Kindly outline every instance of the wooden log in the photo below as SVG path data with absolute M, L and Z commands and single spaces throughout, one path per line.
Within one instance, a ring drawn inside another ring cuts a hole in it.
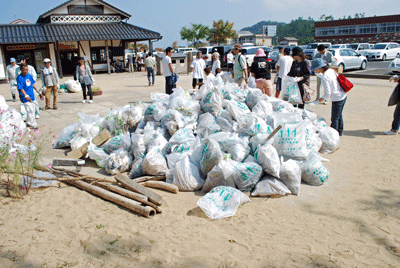
M 77 187 L 92 194 L 119 205 L 131 211 L 148 218 L 155 215 L 155 210 L 151 207 L 146 206 L 142 206 L 141 203 L 108 191 L 101 188 L 97 186 L 91 185 L 85 182 L 81 181 L 76 181 L 72 182 L 68 182 L 68 183 Z
M 176 194 L 179 192 L 179 188 L 175 185 L 168 183 L 160 181 L 147 181 L 142 183 L 143 186 L 156 189 L 160 189 L 166 191 Z
M 136 178 L 131 181 L 138 183 L 139 183 L 147 181 L 162 181 L 166 180 L 166 179 L 165 175 L 160 175 L 162 176 L 144 176 Z
M 99 134 L 92 139 L 92 143 L 99 147 L 110 139 L 111 139 L 111 135 L 109 131 L 107 129 L 103 129 Z
M 151 202 L 149 202 L 147 196 L 142 195 L 120 187 L 121 186 L 107 184 L 99 183 L 95 182 L 94 185 L 98 186 L 105 189 L 115 192 L 126 197 L 142 203 L 144 205 L 146 205 L 151 207 L 155 209 L 157 213 L 162 213 L 161 209 L 158 206 Z
M 145 187 L 135 182 L 133 182 L 127 177 L 121 174 L 119 174 L 113 177 L 119 182 L 126 188 L 135 192 L 139 193 L 148 197 L 149 201 L 159 206 L 161 206 L 164 202 L 163 198 L 159 195 Z

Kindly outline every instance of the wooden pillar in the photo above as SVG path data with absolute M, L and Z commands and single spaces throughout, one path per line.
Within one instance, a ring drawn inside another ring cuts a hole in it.
M 152 42 L 153 41 L 149 40 L 149 46 L 148 46 L 149 48 L 149 52 L 153 52 L 152 43 Z
M 136 61 L 137 59 L 137 44 L 135 40 L 134 45 L 135 55 Z
M 57 68 L 59 72 L 59 78 L 62 79 L 63 77 L 63 72 L 61 62 L 61 58 L 59 48 L 59 44 L 57 41 L 55 44 L 55 49 L 57 61 Z
M 105 40 L 105 44 L 107 64 L 108 74 L 111 74 L 110 63 L 109 53 L 108 46 L 108 40 Z

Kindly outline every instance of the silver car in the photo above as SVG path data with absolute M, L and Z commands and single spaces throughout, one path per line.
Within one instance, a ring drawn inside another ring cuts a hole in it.
M 337 62 L 336 66 L 342 66 L 343 70 L 356 69 L 364 70 L 367 66 L 367 58 L 364 56 L 351 49 L 330 49 L 328 50 L 332 53 L 335 58 Z

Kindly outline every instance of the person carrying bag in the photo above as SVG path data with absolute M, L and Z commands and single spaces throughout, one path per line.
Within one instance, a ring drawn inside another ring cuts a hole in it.
M 91 89 L 91 85 L 95 82 L 92 76 L 91 70 L 89 66 L 85 63 L 85 61 L 83 57 L 81 57 L 79 61 L 79 64 L 76 69 L 77 79 L 81 84 L 83 95 L 83 99 L 82 103 L 93 103 L 93 94 Z M 89 101 L 87 101 L 87 94 L 89 94 Z

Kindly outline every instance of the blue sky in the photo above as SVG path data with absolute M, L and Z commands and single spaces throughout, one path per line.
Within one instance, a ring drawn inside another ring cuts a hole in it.
M 366 16 L 400 14 L 400 1 L 396 0 L 302 0 L 207 0 L 200 1 L 186 0 L 104 0 L 131 15 L 128 23 L 159 32 L 164 38 L 160 41 L 155 43 L 155 47 L 165 48 L 177 40 L 180 45 L 187 45 L 186 41 L 181 40 L 179 32 L 183 26 L 190 26 L 190 23 L 200 23 L 211 26 L 213 21 L 221 19 L 234 22 L 235 31 L 264 20 L 288 22 L 301 16 L 305 18 L 311 17 L 317 20 L 322 14 L 333 15 L 335 19 L 364 12 Z M 36 22 L 39 15 L 67 1 L 61 0 L 25 0 L 3 1 L 0 11 L 0 23 L 6 24 L 16 19 L 20 18 L 32 23 Z

